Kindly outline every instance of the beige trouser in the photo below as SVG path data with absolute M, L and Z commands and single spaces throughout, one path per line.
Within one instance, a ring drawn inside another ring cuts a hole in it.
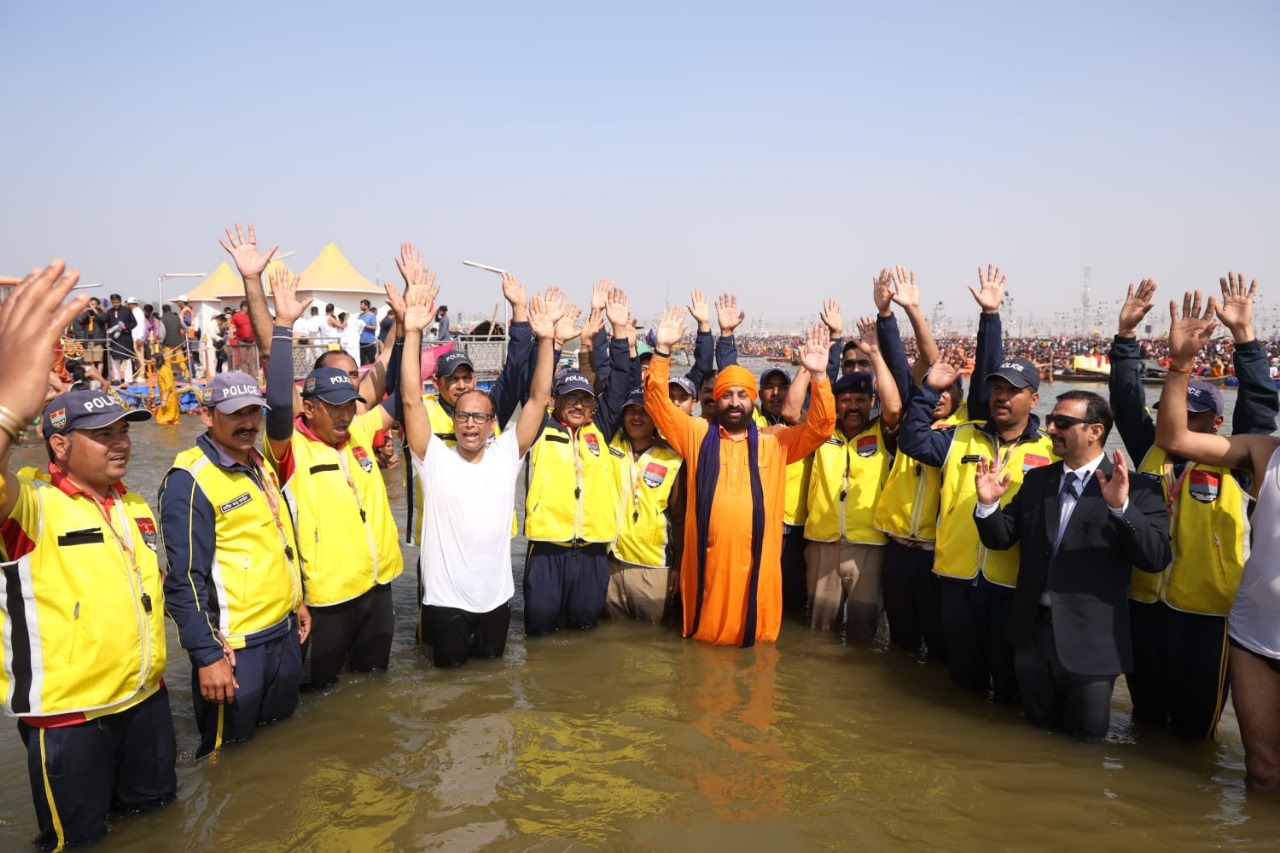
M 659 625 L 663 620 L 666 606 L 670 569 L 639 567 L 620 562 L 609 555 L 609 580 L 606 603 L 606 609 L 610 618 L 620 620 L 631 619 L 648 621 Z
M 876 635 L 881 605 L 883 546 L 877 545 L 808 541 L 805 551 L 808 593 L 812 628 L 819 630 L 839 630 L 846 619 L 851 636 L 861 639 L 873 639 Z

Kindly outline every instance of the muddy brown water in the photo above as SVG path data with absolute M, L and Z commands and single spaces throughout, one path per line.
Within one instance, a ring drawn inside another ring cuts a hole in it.
M 1274 850 L 1280 848 L 1280 800 L 1245 793 L 1239 731 L 1229 705 L 1216 742 L 1188 744 L 1132 723 L 1123 680 L 1117 688 L 1111 735 L 1104 744 L 1084 745 L 1027 726 L 1016 707 L 994 706 L 951 688 L 944 668 L 922 664 L 882 642 L 861 647 L 787 623 L 776 646 L 718 648 L 683 640 L 670 628 L 605 622 L 596 630 L 525 641 L 519 621 L 519 577 L 512 630 L 505 659 L 438 671 L 413 643 L 415 585 L 411 569 L 394 583 L 397 632 L 389 673 L 344 676 L 334 689 L 304 696 L 294 718 L 260 730 L 251 743 L 196 762 L 188 661 L 170 625 L 169 686 L 179 741 L 178 801 L 154 814 L 114 821 L 101 851 L 646 850 L 871 850 Z M 0 850 L 26 850 L 35 825 L 21 742 L 12 719 L 0 743 Z M 138 426 L 129 483 L 152 500 L 163 471 L 201 429 L 191 416 L 176 427 Z M 389 478 L 398 514 L 405 504 L 398 473 Z M 19 464 L 35 464 L 42 453 L 29 447 L 14 454 Z M 512 542 L 519 576 L 524 541 Z

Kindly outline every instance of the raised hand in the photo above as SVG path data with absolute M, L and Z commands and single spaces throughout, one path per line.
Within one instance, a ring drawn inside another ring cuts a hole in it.
M 66 271 L 64 262 L 60 259 L 39 270 L 34 270 L 9 290 L 8 298 L 0 307 L 0 366 L 0 404 L 8 408 L 20 421 L 14 428 L 27 425 L 42 412 L 50 366 L 53 360 L 53 350 L 66 326 L 88 305 L 89 295 L 81 294 L 61 305 L 79 279 L 77 270 Z
M 717 317 L 721 336 L 731 335 L 745 317 L 744 311 L 739 310 L 737 296 L 729 293 L 723 293 L 716 301 Z
M 873 278 L 873 297 L 878 313 L 883 316 L 890 314 L 892 310 L 893 284 L 891 271 L 887 267 L 882 269 L 878 275 Z
M 603 311 L 607 305 L 609 293 L 613 285 L 612 281 L 607 278 L 603 278 L 593 283 L 590 306 L 591 311 L 599 310 Z
M 931 365 L 924 378 L 924 386 L 940 392 L 951 388 L 960 375 L 960 371 L 952 358 L 948 358 Z
M 820 322 L 808 330 L 801 354 L 801 364 L 812 376 L 819 377 L 825 375 L 827 361 L 830 344 L 830 333 L 828 327 L 824 322 Z
M 254 224 L 250 223 L 247 228 L 247 236 L 241 229 L 239 223 L 234 224 L 234 234 L 230 228 L 225 229 L 226 239 L 219 238 L 219 243 L 231 255 L 242 278 L 247 279 L 260 277 L 278 248 L 278 245 L 272 245 L 264 254 L 258 250 Z
M 588 314 L 581 331 L 584 342 L 593 341 L 597 333 L 604 327 L 605 317 L 605 311 L 601 309 L 592 308 Z
M 1228 273 L 1227 277 L 1219 279 L 1222 296 L 1221 303 L 1211 296 L 1210 308 L 1218 319 L 1231 331 L 1234 340 L 1238 343 L 1246 342 L 1254 338 L 1252 323 L 1254 302 L 1257 286 L 1256 280 L 1252 281 L 1246 290 L 1244 273 Z
M 843 334 L 843 319 L 841 305 L 834 299 L 825 299 L 820 312 L 820 319 L 827 327 L 830 337 L 837 338 Z
M 1101 487 L 1101 493 L 1109 507 L 1118 510 L 1123 507 L 1128 498 L 1129 490 L 1129 480 L 1127 466 L 1123 453 L 1118 449 L 1113 452 L 1112 458 L 1113 466 L 1112 476 L 1108 479 L 1099 466 L 1095 471 L 1095 475 Z
M 406 286 L 405 297 L 406 304 L 416 300 L 420 303 L 425 303 L 434 311 L 435 301 L 440 288 L 436 281 L 436 272 L 424 266 L 418 266 L 412 273 L 412 277 Z
M 980 266 L 978 270 L 979 287 L 970 286 L 969 290 L 981 308 L 983 313 L 998 313 L 1003 299 L 1006 283 L 1006 276 L 1002 274 L 1000 268 L 989 264 L 985 273 Z
M 410 272 L 413 279 L 407 288 L 404 297 L 404 322 L 406 333 L 420 333 L 429 326 L 434 318 L 434 279 L 432 275 L 430 287 L 426 283 L 421 267 Z M 392 286 L 387 285 L 389 291 Z
M 889 273 L 893 290 L 892 301 L 907 310 L 919 309 L 919 293 L 914 272 L 906 269 L 902 265 L 898 265 Z
M 269 284 L 275 306 L 276 324 L 285 328 L 291 328 L 313 302 L 313 298 L 308 298 L 300 303 L 297 298 L 297 290 L 300 280 L 298 275 L 288 270 L 281 264 L 272 270 L 269 280 Z
M 874 316 L 869 315 L 858 318 L 857 327 L 859 335 L 858 349 L 869 357 L 879 350 L 878 334 L 876 328 L 876 320 Z
M 701 290 L 695 289 L 691 291 L 690 302 L 687 307 L 690 315 L 697 324 L 700 331 L 710 331 L 711 310 L 709 301 Z
M 407 287 L 411 284 L 419 274 L 423 266 L 421 253 L 409 242 L 402 242 L 400 249 L 400 255 L 396 260 L 396 264 Z
M 686 328 L 683 319 L 683 312 L 679 306 L 667 306 L 661 315 L 658 323 L 654 328 L 655 348 L 669 354 L 672 348 L 683 340 L 686 332 Z
M 1126 297 L 1121 307 L 1119 318 L 1118 334 L 1122 337 L 1134 337 L 1138 326 L 1154 305 L 1152 299 L 1157 289 L 1157 284 L 1153 279 L 1145 278 L 1140 283 L 1135 291 L 1134 284 L 1129 284 Z
M 1189 291 L 1184 293 L 1181 315 L 1175 299 L 1170 301 L 1171 322 L 1168 340 L 1169 355 L 1172 368 L 1189 371 L 1197 355 L 1211 338 L 1213 329 L 1216 324 L 1213 313 L 1215 301 L 1211 298 L 1202 312 L 1203 293 L 1197 289 L 1194 294 Z
M 576 306 L 568 305 L 563 301 L 563 293 L 559 288 L 551 287 L 544 292 L 534 294 L 529 305 L 529 322 L 534 335 L 540 340 L 552 337 L 559 339 L 557 326 L 567 318 L 569 309 L 582 313 Z
M 581 334 L 581 329 L 577 324 L 583 310 L 573 303 L 565 303 L 563 307 L 563 312 L 555 324 L 555 339 L 561 346 L 577 337 Z
M 392 281 L 387 281 L 382 284 L 387 297 L 385 301 L 391 310 L 398 324 L 403 324 L 406 312 L 406 304 L 405 293 L 407 293 L 408 287 L 403 293 Z
M 606 315 L 616 337 L 627 327 L 631 320 L 631 314 L 629 308 L 629 300 L 625 291 L 617 287 L 611 287 L 607 295 Z
M 1008 460 L 1003 456 L 998 465 L 984 458 L 978 460 L 975 481 L 978 502 L 984 504 L 997 504 L 1008 489 L 1011 481 L 1011 474 L 1003 472 Z
M 502 294 L 514 310 L 527 307 L 527 296 L 523 283 L 507 272 L 502 272 Z

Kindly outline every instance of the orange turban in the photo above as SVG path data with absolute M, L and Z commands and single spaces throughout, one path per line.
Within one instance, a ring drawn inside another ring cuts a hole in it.
M 713 388 L 713 397 L 718 400 L 730 387 L 739 386 L 744 388 L 753 400 L 757 399 L 758 391 L 755 378 L 751 372 L 738 365 L 732 365 L 721 370 L 717 376 Z

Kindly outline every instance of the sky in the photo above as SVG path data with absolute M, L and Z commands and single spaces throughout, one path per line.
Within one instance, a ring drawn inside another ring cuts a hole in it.
M 973 321 L 977 308 L 965 289 L 988 262 L 1004 268 L 1013 302 L 1005 321 L 1054 329 L 1079 324 L 1084 268 L 1089 267 L 1093 309 L 1087 325 L 1109 334 L 1126 284 L 1150 275 L 1160 283 L 1159 304 L 1189 288 L 1213 288 L 1229 268 L 1261 282 L 1260 325 L 1280 326 L 1280 51 L 1280 4 L 1264 2 L 757 3 L 361 2 L 76 3 L 0 0 L 3 210 L 0 273 L 20 274 L 59 255 L 107 290 L 151 298 L 160 272 L 209 272 L 226 257 L 216 241 L 226 225 L 253 221 L 262 244 L 279 243 L 298 270 L 332 240 L 367 278 L 391 279 L 400 241 L 413 241 L 439 275 L 450 311 L 487 316 L 500 297 L 497 276 L 461 266 L 465 258 L 509 269 L 531 289 L 557 283 L 580 303 L 600 276 L 626 288 L 642 321 L 694 289 L 737 293 L 748 320 L 781 330 L 814 321 L 823 298 L 839 299 L 846 318 L 873 311 L 870 279 L 885 264 L 915 269 L 926 307 L 955 329 Z M 168 281 L 166 297 L 194 285 Z

